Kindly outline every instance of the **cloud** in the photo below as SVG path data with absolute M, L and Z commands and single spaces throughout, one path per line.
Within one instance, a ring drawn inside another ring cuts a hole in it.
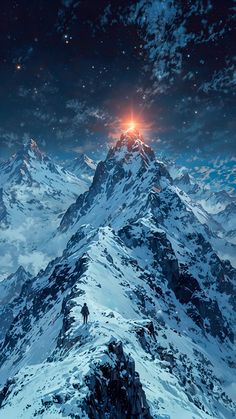
M 72 148 L 71 151 L 73 151 L 80 154 L 81 153 L 87 153 L 93 151 L 95 148 L 94 142 L 90 141 L 86 141 L 86 143 L 77 146 Z
M 205 82 L 200 86 L 199 90 L 204 92 L 207 93 L 211 91 L 220 91 L 224 93 L 229 93 L 230 89 L 235 87 L 236 83 L 236 69 L 234 64 L 231 64 L 228 68 L 226 62 L 226 67 L 223 69 L 219 71 L 215 71 L 210 81 Z
M 192 51 L 194 45 L 213 44 L 218 40 L 224 37 L 228 29 L 228 21 L 232 20 L 229 9 L 227 18 L 218 21 L 209 19 L 209 16 L 214 15 L 217 7 L 214 2 L 210 1 L 196 0 L 195 2 L 186 4 L 172 0 L 165 2 L 158 0 L 140 0 L 131 9 L 128 19 L 131 23 L 136 23 L 143 29 L 145 44 L 145 49 L 147 50 L 152 67 L 153 74 L 156 80 L 160 81 L 165 80 L 168 84 L 172 84 L 176 78 L 183 70 L 183 64 L 189 56 L 186 51 L 189 46 Z M 213 77 L 221 85 L 228 82 L 228 77 L 223 76 L 224 70 L 219 70 L 219 73 L 216 72 Z M 193 17 L 197 23 L 191 31 L 191 24 Z M 190 71 L 188 75 L 190 78 Z
M 195 157 L 194 160 L 190 154 L 187 158 L 185 154 L 179 157 L 178 162 L 179 165 L 185 164 L 190 174 L 198 181 L 202 182 L 208 186 L 213 190 L 218 191 L 223 189 L 235 195 L 236 194 L 235 167 L 235 157 L 229 158 L 225 156 L 220 155 L 215 158 L 205 158 Z
M 12 255 L 8 252 L 4 254 L 0 257 L 1 270 L 5 271 L 5 270 L 7 271 L 8 269 L 13 267 L 13 260 Z
M 55 25 L 57 32 L 63 33 L 67 32 L 68 28 L 70 28 L 75 24 L 77 24 L 77 16 L 78 6 L 80 5 L 80 1 L 76 0 L 61 0 L 61 5 L 58 10 L 58 15 L 56 25 Z
M 58 122 L 58 119 L 53 115 L 52 117 L 51 113 L 47 112 L 47 113 L 38 109 L 37 108 L 34 112 L 33 110 L 33 115 L 38 119 L 44 122 L 46 122 L 50 124 L 54 124 Z
M 87 122 L 92 118 L 98 120 L 105 121 L 107 117 L 107 113 L 99 108 L 91 106 L 87 106 L 85 102 L 80 102 L 80 101 L 76 99 L 72 99 L 66 102 L 66 108 L 71 110 L 74 112 L 73 123 L 77 125 L 83 124 Z
M 25 270 L 32 272 L 35 276 L 39 271 L 41 269 L 45 269 L 51 259 L 45 254 L 39 251 L 33 251 L 28 254 L 24 254 L 19 256 L 18 259 L 18 264 L 24 266 Z
M 199 63 L 204 69 L 205 61 L 208 57 L 207 48 L 215 48 L 217 60 L 222 53 L 224 57 L 222 68 L 218 68 L 209 80 L 205 81 L 200 89 L 204 91 L 211 89 L 219 89 L 224 92 L 231 83 L 235 84 L 235 65 L 232 57 L 226 56 L 228 49 L 220 44 L 228 41 L 227 37 L 234 24 L 233 0 L 223 10 L 220 4 L 211 0 L 197 0 L 193 2 L 180 2 L 176 0 L 163 1 L 159 0 L 140 0 L 131 6 L 127 5 L 120 13 L 120 21 L 126 25 L 137 25 L 140 30 L 140 35 L 144 40 L 143 46 L 149 59 L 149 66 L 152 72 L 154 85 L 153 94 L 165 92 L 178 78 L 180 73 L 184 81 L 193 78 L 197 75 L 189 67 L 188 63 L 197 59 L 200 50 L 202 55 L 199 59 Z M 116 6 L 111 3 L 106 7 L 100 21 L 102 27 L 118 22 L 114 17 L 117 13 Z M 217 15 L 222 17 L 216 20 Z M 196 68 L 196 62 L 192 67 Z
M 33 101 L 39 103 L 37 104 L 41 103 L 44 105 L 49 101 L 51 97 L 57 93 L 58 93 L 59 89 L 55 85 L 54 81 L 55 83 L 54 77 L 49 73 L 51 72 L 47 72 L 47 81 L 39 84 L 35 87 L 29 88 L 23 85 L 19 86 L 18 91 L 17 93 L 19 97 L 24 98 L 29 98 Z
M 16 133 L 9 131 L 3 130 L 1 127 L 0 130 L 0 146 L 4 145 L 8 147 L 9 148 L 15 147 L 16 144 L 19 144 L 19 137 Z

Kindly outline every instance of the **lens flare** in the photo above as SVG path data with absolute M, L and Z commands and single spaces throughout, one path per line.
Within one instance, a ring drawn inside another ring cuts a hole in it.
M 110 139 L 110 146 L 114 145 L 118 138 L 120 137 L 121 133 L 126 134 L 124 133 L 136 134 L 144 137 L 146 142 L 148 142 L 150 138 L 150 133 L 153 131 L 154 127 L 153 123 L 147 122 L 144 117 L 143 113 L 139 112 L 135 113 L 132 109 L 131 111 L 126 109 L 126 111 L 124 110 L 122 114 L 113 121 L 109 122 L 107 125 L 110 131 L 108 135 Z
M 128 124 L 128 131 L 131 131 L 135 129 L 136 127 L 136 123 L 133 121 L 129 121 Z

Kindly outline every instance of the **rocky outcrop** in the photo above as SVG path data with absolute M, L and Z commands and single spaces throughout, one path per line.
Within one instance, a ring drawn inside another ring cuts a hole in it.
M 181 266 L 179 271 L 173 273 L 172 281 L 168 282 L 174 292 L 178 300 L 183 304 L 187 304 L 187 313 L 198 326 L 215 337 L 218 337 L 222 342 L 227 336 L 232 343 L 234 340 L 234 335 L 229 325 L 223 316 L 216 300 L 209 298 L 197 280 L 193 276 L 189 274 L 185 266 Z
M 135 370 L 135 365 L 134 361 L 131 357 L 124 354 L 122 343 L 112 340 L 108 345 L 107 357 L 105 362 L 103 362 L 94 369 L 92 373 L 86 376 L 85 381 L 91 393 L 84 399 L 84 409 L 90 418 L 97 419 L 103 419 L 107 418 L 114 419 L 151 419 L 152 417 L 150 413 L 145 394 L 140 381 L 139 375 Z

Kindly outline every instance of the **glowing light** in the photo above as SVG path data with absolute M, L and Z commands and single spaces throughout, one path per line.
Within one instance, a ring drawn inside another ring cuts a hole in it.
M 128 126 L 128 130 L 129 130 L 133 131 L 136 127 L 136 123 L 133 121 L 129 121 Z
M 132 109 L 127 109 L 123 111 L 123 115 L 118 116 L 114 121 L 108 123 L 107 125 L 110 131 L 109 133 L 109 137 L 111 141 L 111 145 L 114 145 L 117 140 L 121 134 L 128 134 L 141 137 L 140 138 L 144 137 L 146 142 L 149 140 L 150 135 L 150 131 L 156 131 L 156 129 L 152 123 L 146 121 L 142 112 L 135 113 Z
M 21 70 L 21 65 L 19 64 L 17 64 L 16 67 L 17 70 Z

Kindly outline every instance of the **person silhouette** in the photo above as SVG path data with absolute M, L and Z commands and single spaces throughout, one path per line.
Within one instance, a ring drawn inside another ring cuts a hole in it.
M 85 302 L 81 310 L 81 313 L 83 317 L 83 323 L 86 324 L 87 324 L 88 321 L 89 311 L 88 307 L 86 303 Z

